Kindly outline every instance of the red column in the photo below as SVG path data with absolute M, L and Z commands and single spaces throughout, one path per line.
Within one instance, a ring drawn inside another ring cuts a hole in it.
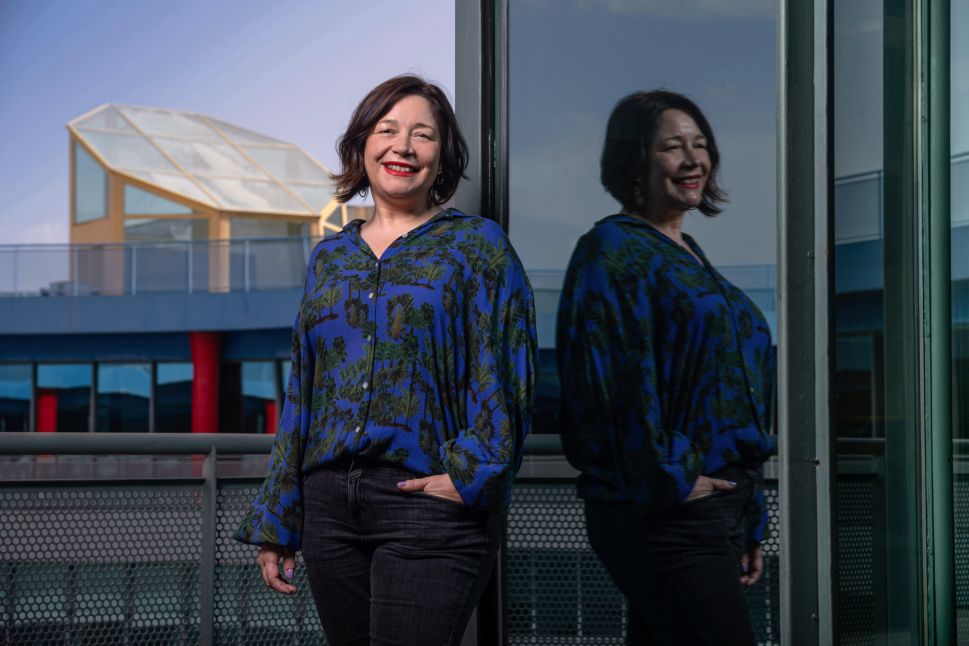
M 58 424 L 58 403 L 59 397 L 57 389 L 41 388 L 37 388 L 36 416 L 37 432 L 56 432 Z
M 264 406 L 266 420 L 265 433 L 268 434 L 275 434 L 277 426 L 276 407 L 275 401 L 266 401 Z
M 189 332 L 194 373 L 192 393 L 192 433 L 219 432 L 219 381 L 221 346 L 221 332 Z

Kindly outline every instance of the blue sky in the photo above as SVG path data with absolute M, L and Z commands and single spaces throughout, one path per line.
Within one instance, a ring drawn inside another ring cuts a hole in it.
M 371 87 L 394 74 L 414 71 L 442 84 L 453 97 L 454 61 L 454 0 L 416 0 L 411 2 L 332 0 L 218 0 L 198 3 L 185 0 L 3 0 L 0 4 L 0 190 L 0 243 L 66 242 L 69 212 L 69 171 L 67 122 L 101 104 L 109 102 L 172 108 L 204 113 L 300 145 L 332 169 L 336 160 L 334 145 L 356 104 Z

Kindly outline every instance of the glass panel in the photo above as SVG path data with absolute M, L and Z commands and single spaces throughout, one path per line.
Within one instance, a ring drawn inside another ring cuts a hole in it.
M 837 243 L 841 244 L 851 242 L 869 240 L 879 240 L 881 236 L 881 187 L 882 177 L 880 172 L 840 179 L 835 186 L 835 228 L 837 232 Z
M 209 262 L 209 244 L 165 244 L 170 243 L 189 243 L 193 241 L 205 241 L 208 237 L 208 220 L 202 219 L 181 220 L 167 219 L 145 219 L 125 218 L 125 241 L 156 242 L 160 244 L 141 244 L 127 249 L 125 268 L 125 286 L 134 287 L 135 293 L 158 292 L 189 292 L 189 273 L 192 277 L 192 286 L 194 290 L 206 291 L 208 286 Z
M 508 157 L 509 234 L 530 278 L 536 301 L 540 365 L 533 433 L 558 433 L 559 383 L 555 359 L 557 309 L 566 268 L 578 239 L 598 221 L 621 209 L 600 183 L 600 160 L 608 118 L 619 100 L 635 92 L 664 88 L 687 95 L 696 101 L 710 121 L 721 155 L 722 184 L 730 196 L 721 215 L 710 219 L 695 211 L 686 215 L 683 231 L 695 238 L 713 264 L 760 307 L 772 328 L 776 319 L 776 2 L 592 2 L 565 0 L 554 2 L 509 2 Z M 778 556 L 776 541 L 765 543 L 766 577 L 748 592 L 758 643 L 780 643 L 777 594 Z M 558 639 L 581 641 L 578 627 L 566 624 L 538 629 L 527 617 L 531 638 L 542 644 Z M 625 627 L 618 612 L 601 638 L 623 644 Z M 509 626 L 509 633 L 525 629 Z
M 287 359 L 280 362 L 280 376 L 281 392 L 285 394 L 287 392 L 289 383 L 290 373 L 292 369 L 292 361 Z
M 912 48 L 904 36 L 909 28 L 898 3 L 865 0 L 833 3 L 834 16 L 835 283 L 834 310 L 836 353 L 832 390 L 835 396 L 834 423 L 838 449 L 837 530 L 839 583 L 838 628 L 843 643 L 919 643 L 918 489 L 918 411 L 914 403 L 916 366 L 912 340 L 920 306 L 912 288 L 917 281 L 911 277 L 917 229 L 909 203 L 903 198 L 906 175 L 902 142 L 909 124 L 905 111 L 912 78 L 907 76 L 905 58 Z
M 175 159 L 178 164 L 188 172 L 195 174 L 265 178 L 265 174 L 228 144 L 220 143 L 205 143 L 181 141 L 169 139 L 157 138 L 156 142 Z
M 177 432 L 191 432 L 193 367 L 192 363 L 159 363 L 156 367 L 157 373 L 155 411 L 155 431 L 164 433 Z
M 208 141 L 217 142 L 221 141 L 217 133 L 210 128 L 204 121 L 192 115 L 168 111 L 133 108 L 123 108 L 123 112 L 147 135 L 175 137 L 200 141 Z
M 107 198 L 108 180 L 107 174 L 99 162 L 94 159 L 81 144 L 74 142 L 75 202 L 75 222 L 81 223 L 106 217 L 108 210 Z
M 136 135 L 127 135 L 78 129 L 84 138 L 110 165 L 123 170 L 133 169 L 158 170 L 175 170 L 174 166 L 150 143 L 143 137 Z
M 0 364 L 0 432 L 17 431 L 28 431 L 30 422 L 31 379 L 31 366 L 27 364 Z
M 272 211 L 280 211 L 300 213 L 309 213 L 304 207 L 278 185 L 274 183 L 254 180 L 230 179 L 220 179 L 200 177 L 200 181 L 215 194 L 218 199 L 228 208 L 239 210 Z
M 197 184 L 183 174 L 176 174 L 147 171 L 131 171 L 130 174 L 153 183 L 163 188 L 185 197 L 190 198 L 207 205 L 215 206 L 209 196 L 199 188 Z
M 134 129 L 114 107 L 109 106 L 81 121 L 77 122 L 76 127 L 85 128 L 103 129 L 123 132 L 136 133 Z
M 969 643 L 969 525 L 969 252 L 969 135 L 969 40 L 964 37 L 969 28 L 969 0 L 951 0 L 950 112 L 951 116 L 950 144 L 952 156 L 951 177 L 951 204 L 952 226 L 951 234 L 952 284 L 952 407 L 953 423 L 955 563 L 957 625 L 957 644 Z
M 126 241 L 180 241 L 203 240 L 208 239 L 208 219 L 158 219 L 126 218 L 124 221 Z
M 309 224 L 265 219 L 235 217 L 230 219 L 230 238 L 234 239 L 306 236 L 309 234 Z
M 210 118 L 209 121 L 233 141 L 242 144 L 270 144 L 289 145 L 285 142 L 257 133 L 250 130 L 238 127 L 219 120 Z
M 85 432 L 89 430 L 89 418 L 93 367 L 89 364 L 39 364 L 37 368 L 37 404 L 36 431 L 50 431 Z
M 275 365 L 272 361 L 242 362 L 243 428 L 243 432 L 252 433 L 271 433 L 275 432 L 277 422 Z
M 149 428 L 149 405 L 151 386 L 151 364 L 98 364 L 96 423 L 96 430 L 100 432 L 147 432 Z
M 275 433 L 277 421 L 276 396 L 276 370 L 273 361 L 224 362 L 220 378 L 220 422 L 221 432 Z
M 156 195 L 131 185 L 124 185 L 124 213 L 131 215 L 174 214 L 189 214 L 193 212 L 191 208 Z
M 244 146 L 245 152 L 267 171 L 277 179 L 284 180 L 297 180 L 313 182 L 327 182 L 329 178 L 326 172 L 309 158 L 298 148 Z
M 321 186 L 300 184 L 287 184 L 287 187 L 298 195 L 315 211 L 320 212 L 326 206 L 333 197 L 334 193 L 334 189 L 332 185 L 325 185 Z

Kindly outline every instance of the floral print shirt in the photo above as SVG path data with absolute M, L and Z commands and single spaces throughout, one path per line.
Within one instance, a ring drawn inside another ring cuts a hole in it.
M 562 388 L 563 442 L 569 461 L 580 470 L 579 495 L 586 499 L 634 503 L 649 512 L 664 511 L 684 502 L 700 474 L 709 474 L 736 462 L 757 466 L 776 450 L 769 417 L 774 357 L 768 324 L 754 303 L 712 267 L 691 237 L 683 237 L 703 263 L 640 217 L 618 214 L 603 219 L 578 241 L 567 272 L 558 314 L 557 356 Z M 756 501 L 759 509 L 748 515 L 748 538 L 762 540 L 766 524 L 762 493 Z
M 311 255 L 301 306 L 292 333 L 292 371 L 266 479 L 238 531 L 237 539 L 254 544 L 269 542 L 300 549 L 302 537 L 302 475 L 336 460 L 358 456 L 396 464 L 421 475 L 448 473 L 466 505 L 477 510 L 500 511 L 508 506 L 513 478 L 519 466 L 534 401 L 537 346 L 533 294 L 519 260 L 502 229 L 492 221 L 450 209 L 396 239 L 378 260 L 360 235 L 361 219 L 350 223 L 342 231 L 320 242 Z

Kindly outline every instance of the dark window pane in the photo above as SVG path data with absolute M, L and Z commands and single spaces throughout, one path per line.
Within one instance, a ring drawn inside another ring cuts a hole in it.
M 29 418 L 31 390 L 31 366 L 27 364 L 0 365 L 0 432 L 9 431 L 29 431 Z
M 93 371 L 91 364 L 42 364 L 37 367 L 37 431 L 50 431 L 87 432 L 89 428 L 90 401 Z
M 149 409 L 151 374 L 150 364 L 98 364 L 96 430 L 100 432 L 147 432 L 149 428 Z
M 157 372 L 155 414 L 155 431 L 167 433 L 191 431 L 193 367 L 191 363 L 159 363 L 156 368 Z

